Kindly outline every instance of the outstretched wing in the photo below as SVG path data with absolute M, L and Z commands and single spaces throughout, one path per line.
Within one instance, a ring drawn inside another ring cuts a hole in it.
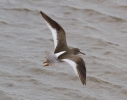
M 61 51 L 65 51 L 68 47 L 67 46 L 66 39 L 66 35 L 64 29 L 56 22 L 44 13 L 41 11 L 40 12 L 41 14 L 43 18 L 44 18 L 47 25 L 51 31 L 53 38 L 54 42 L 54 46 L 55 50 L 54 53 L 57 53 Z
M 86 84 L 86 70 L 85 63 L 82 58 L 81 58 L 77 56 L 70 56 L 61 60 L 64 61 L 71 65 L 73 68 L 76 74 L 80 79 L 83 85 Z

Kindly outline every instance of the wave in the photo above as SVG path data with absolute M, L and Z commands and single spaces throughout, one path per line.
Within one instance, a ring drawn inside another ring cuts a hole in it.
M 20 11 L 33 12 L 37 11 L 38 13 L 38 11 L 33 9 L 27 8 L 2 8 L 5 10 L 9 10 Z

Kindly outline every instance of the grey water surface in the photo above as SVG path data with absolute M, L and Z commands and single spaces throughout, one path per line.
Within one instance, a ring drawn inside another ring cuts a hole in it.
M 0 0 L 0 100 L 126 100 L 127 96 L 127 0 Z M 71 66 L 65 63 L 61 63 L 56 68 L 50 67 L 43 67 L 43 63 L 42 63 L 45 59 L 45 50 L 50 51 L 54 50 L 54 46 L 50 30 L 48 28 L 39 12 L 41 10 L 44 12 L 56 21 L 63 27 L 66 32 L 67 42 L 69 46 L 73 47 L 77 47 L 87 55 L 80 55 L 84 60 L 86 64 L 87 74 L 87 82 L 85 86 L 83 86 L 79 79 L 75 74 Z

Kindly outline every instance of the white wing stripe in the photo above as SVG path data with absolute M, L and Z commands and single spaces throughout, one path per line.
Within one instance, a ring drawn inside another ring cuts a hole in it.
M 77 67 L 76 69 L 77 65 L 73 60 L 66 59 L 62 59 L 62 61 L 64 61 L 71 65 L 75 72 L 78 77 L 80 76 L 78 76 Z
M 55 53 L 55 55 L 57 58 L 62 54 L 66 52 L 67 51 L 62 51 L 58 53 Z
M 50 24 L 45 21 L 47 25 L 51 31 L 53 37 L 54 43 L 54 48 L 56 48 L 57 44 L 57 33 L 56 29 L 52 28 L 51 25 L 48 25 Z

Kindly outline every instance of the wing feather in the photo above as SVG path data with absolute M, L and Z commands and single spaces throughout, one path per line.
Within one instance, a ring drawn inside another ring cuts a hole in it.
M 77 64 L 73 61 L 69 59 L 64 59 L 61 61 L 64 61 L 71 65 L 71 66 L 78 77 L 77 69 L 76 68 Z
M 43 18 L 44 18 L 47 25 L 51 31 L 53 37 L 54 43 L 54 49 L 55 47 L 54 53 L 59 53 L 57 52 L 65 51 L 68 47 L 67 46 L 66 39 L 66 35 L 64 30 L 59 24 L 44 13 L 41 11 L 40 12 L 41 14 Z
M 54 47 L 55 49 L 58 44 L 57 37 L 57 33 L 56 29 L 53 28 L 49 25 L 50 24 L 45 21 L 47 25 L 51 31 L 54 43 Z
M 83 85 L 85 84 L 86 86 L 86 72 L 85 72 L 78 67 L 77 66 L 77 71 L 80 79 Z
M 62 59 L 62 61 L 64 61 L 71 65 L 73 68 L 76 74 L 80 79 L 83 85 L 86 84 L 86 69 L 85 64 L 82 58 L 81 58 L 77 56 L 71 56 L 68 58 Z

